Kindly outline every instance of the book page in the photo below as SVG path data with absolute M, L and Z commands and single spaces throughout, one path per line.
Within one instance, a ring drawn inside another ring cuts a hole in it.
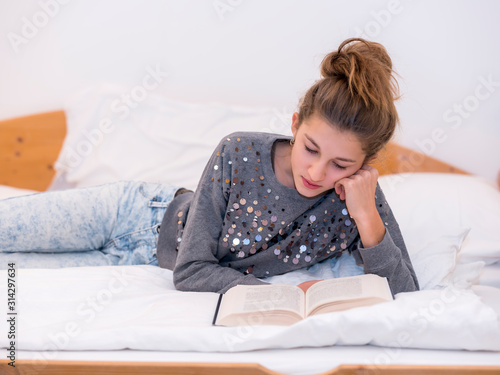
M 346 301 L 373 297 L 391 300 L 392 296 L 386 279 L 372 274 L 366 274 L 357 276 L 325 280 L 315 284 L 308 289 L 307 293 L 306 310 L 306 314 L 308 314 L 320 305 L 332 302 Z
M 274 285 L 270 287 L 248 290 L 245 296 L 245 302 L 243 306 L 243 311 L 246 312 L 250 311 L 273 310 L 291 310 L 302 315 L 302 310 L 304 305 L 303 294 L 298 288 L 293 287 L 291 288 L 286 285 Z
M 278 310 L 291 311 L 304 317 L 305 303 L 304 294 L 300 288 L 292 285 L 276 285 L 260 285 L 256 286 L 248 285 L 239 285 L 230 289 L 224 294 L 219 311 L 219 319 L 232 314 L 256 313 L 264 311 Z

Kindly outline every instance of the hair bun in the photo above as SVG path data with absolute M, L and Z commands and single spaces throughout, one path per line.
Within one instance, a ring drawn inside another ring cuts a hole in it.
M 337 51 L 334 51 L 325 56 L 322 63 L 321 70 L 322 76 L 326 78 L 337 77 L 349 77 L 354 74 L 360 73 L 367 68 L 369 63 L 369 69 L 375 69 L 380 68 L 391 75 L 392 69 L 392 62 L 386 50 L 381 44 L 364 40 L 360 38 L 352 38 L 343 42 L 339 47 Z
M 380 91 L 376 88 L 383 87 L 392 86 L 392 62 L 386 50 L 381 44 L 364 40 L 360 38 L 352 38 L 343 42 L 337 50 L 326 55 L 321 64 L 321 75 L 327 79 L 346 80 L 350 91 L 354 94 L 360 95 L 367 105 L 373 98 L 374 91 Z M 396 97 L 397 90 L 391 90 L 391 96 Z
M 348 78 L 350 74 L 351 70 L 351 62 L 345 53 L 337 51 L 334 51 L 327 55 L 323 60 L 321 67 L 321 75 L 325 78 Z

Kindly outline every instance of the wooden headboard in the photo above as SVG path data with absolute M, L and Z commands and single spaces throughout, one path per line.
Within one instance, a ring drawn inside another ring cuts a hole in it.
M 55 174 L 54 163 L 58 156 L 66 134 L 66 119 L 64 111 L 56 111 L 0 121 L 0 184 L 39 191 L 45 191 L 50 184 Z M 396 144 L 390 143 L 387 147 L 379 156 L 373 165 L 378 169 L 380 174 L 387 174 L 409 172 L 443 172 L 468 174 L 466 172 L 436 159 Z
M 64 111 L 55 111 L 7 120 L 0 121 L 0 184 L 40 191 L 46 190 L 55 175 L 54 164 L 58 156 L 66 134 L 66 119 Z

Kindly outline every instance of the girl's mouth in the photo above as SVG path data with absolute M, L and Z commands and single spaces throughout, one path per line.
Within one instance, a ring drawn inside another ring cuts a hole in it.
M 306 179 L 307 178 L 302 177 L 303 182 L 304 186 L 310 189 L 317 189 L 321 187 L 322 186 L 313 183 Z

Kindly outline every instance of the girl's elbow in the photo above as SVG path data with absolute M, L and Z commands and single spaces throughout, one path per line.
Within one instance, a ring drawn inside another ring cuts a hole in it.
M 174 268 L 173 275 L 173 282 L 176 289 L 176 290 L 183 291 L 192 291 L 191 283 L 189 281 L 189 277 L 184 276 L 185 272 L 183 272 Z

